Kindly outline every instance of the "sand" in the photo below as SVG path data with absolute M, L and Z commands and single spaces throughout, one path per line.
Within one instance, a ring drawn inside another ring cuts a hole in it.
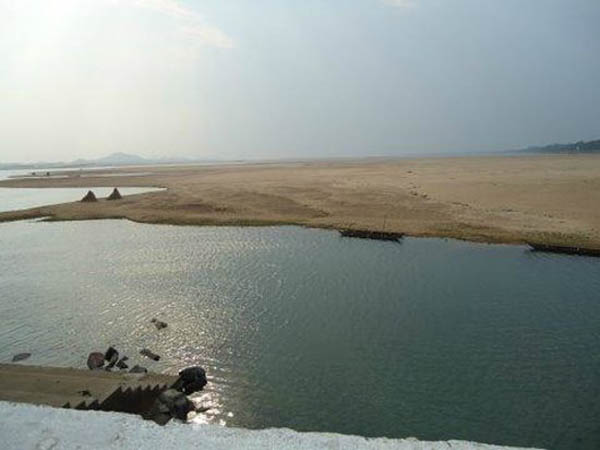
M 15 212 L 0 213 L 0 221 L 45 217 L 57 220 L 124 218 L 139 222 L 190 225 L 263 225 L 290 224 L 326 228 L 353 228 L 402 232 L 412 236 L 447 237 L 483 242 L 504 243 L 524 243 L 533 241 L 550 244 L 600 248 L 600 155 L 545 155 L 541 156 L 498 156 L 482 157 L 350 160 L 211 166 L 173 166 L 129 168 L 99 171 L 97 177 L 79 177 L 76 173 L 66 178 L 10 180 L 0 181 L 0 187 L 156 186 L 165 187 L 166 191 L 131 196 L 118 201 L 101 200 L 93 204 L 71 203 Z M 138 170 L 143 176 L 127 175 Z M 125 176 L 110 177 L 111 172 Z
M 22 402 L 57 407 L 62 407 L 69 402 L 72 408 L 84 401 L 88 404 L 95 400 L 102 402 L 119 387 L 123 389 L 160 385 L 165 388 L 174 384 L 179 377 L 152 373 L 133 374 L 116 371 L 110 372 L 103 370 L 92 371 L 87 369 L 82 370 L 71 368 L 43 367 L 38 366 L 11 364 L 0 364 L 0 401 Z

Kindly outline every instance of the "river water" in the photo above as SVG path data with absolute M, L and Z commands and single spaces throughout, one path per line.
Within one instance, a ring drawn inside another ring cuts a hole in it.
M 18 222 L 0 224 L 0 363 L 20 352 L 34 353 L 26 364 L 84 367 L 88 352 L 113 345 L 135 362 L 155 371 L 174 373 L 186 365 L 199 364 L 207 369 L 210 381 L 200 400 L 212 407 L 199 421 L 254 428 L 277 427 L 373 436 L 414 437 L 430 440 L 453 439 L 557 449 L 598 449 L 600 440 L 600 259 L 533 253 L 523 247 L 474 244 L 450 240 L 405 238 L 401 244 L 343 238 L 335 232 L 288 227 L 259 228 L 158 226 L 111 220 L 61 223 Z M 163 357 L 156 363 L 137 354 L 145 346 Z M 154 316 L 170 324 L 160 332 L 149 322 Z
M 13 211 L 63 203 L 79 201 L 86 195 L 89 190 L 93 191 L 97 198 L 104 198 L 110 195 L 114 188 L 102 187 L 79 187 L 75 188 L 0 188 L 0 212 Z M 142 187 L 119 187 L 119 192 L 124 196 L 159 191 L 163 188 Z

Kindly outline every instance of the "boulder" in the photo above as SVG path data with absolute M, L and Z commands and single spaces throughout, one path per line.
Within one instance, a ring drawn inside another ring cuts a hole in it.
M 114 189 L 111 194 L 107 197 L 107 200 L 111 200 L 111 201 L 115 200 L 119 200 L 123 198 L 117 188 L 114 188 Z
M 146 368 L 138 365 L 136 365 L 131 369 L 130 369 L 129 373 L 147 373 L 148 371 Z
M 126 356 L 122 358 L 116 363 L 116 367 L 122 370 L 127 369 L 129 366 L 124 362 L 128 359 Z
M 160 360 L 160 356 L 145 348 L 140 351 L 140 354 L 149 358 L 155 361 L 159 361 Z
M 104 354 L 99 352 L 93 352 L 88 355 L 87 365 L 90 370 L 94 370 L 101 369 L 104 365 Z
M 188 413 L 195 410 L 193 402 L 188 399 L 186 395 L 174 389 L 167 389 L 158 396 L 152 409 L 154 417 L 159 416 L 162 422 L 165 417 L 160 417 L 169 414 L 171 417 L 186 421 Z
M 179 372 L 179 378 L 174 386 L 178 390 L 186 394 L 190 394 L 202 390 L 207 383 L 206 372 L 202 367 L 196 366 L 189 367 Z
M 12 362 L 16 362 L 21 361 L 27 359 L 31 356 L 31 353 L 20 353 L 15 355 L 14 355 L 12 359 Z
M 151 321 L 156 327 L 159 331 L 160 330 L 167 327 L 168 325 L 167 323 L 159 320 L 155 318 L 154 317 Z
M 94 193 L 90 190 L 82 199 L 81 202 L 97 202 L 97 199 Z
M 111 346 L 108 349 L 105 353 L 104 357 L 105 359 L 108 363 L 107 368 L 109 369 L 115 366 L 119 358 L 119 354 L 117 350 Z

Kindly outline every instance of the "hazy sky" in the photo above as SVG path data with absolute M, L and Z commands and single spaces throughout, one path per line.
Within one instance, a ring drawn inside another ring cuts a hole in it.
M 492 150 L 600 137 L 600 0 L 73 0 L 0 0 L 0 161 L 60 160 L 99 156 L 118 151 L 150 156 L 187 156 L 228 158 L 369 155 L 386 155 L 413 152 Z

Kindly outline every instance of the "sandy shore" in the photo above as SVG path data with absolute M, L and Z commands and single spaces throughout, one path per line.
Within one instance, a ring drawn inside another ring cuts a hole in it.
M 0 187 L 154 186 L 167 187 L 167 191 L 133 196 L 116 202 L 102 201 L 90 204 L 72 203 L 15 212 L 0 213 L 0 221 L 48 216 L 55 220 L 126 218 L 138 222 L 195 225 L 251 225 L 292 224 L 329 228 L 354 227 L 364 229 L 403 232 L 409 235 L 447 237 L 486 242 L 509 243 L 541 242 L 556 245 L 582 246 L 600 248 L 600 155 L 559 155 L 553 156 L 435 158 L 214 166 L 195 166 L 122 168 L 111 173 L 141 172 L 142 176 L 107 177 L 108 170 L 98 171 L 99 177 L 82 177 L 72 174 L 68 178 L 11 180 L 0 181 Z
M 89 404 L 95 401 L 102 402 L 118 389 L 136 388 L 149 386 L 153 387 L 158 385 L 165 388 L 174 384 L 179 377 L 152 373 L 136 374 L 113 372 L 109 372 L 102 370 L 91 371 L 68 368 L 46 367 L 14 364 L 0 364 L 0 401 L 22 402 L 57 407 L 62 407 L 68 403 L 72 408 L 83 402 Z

